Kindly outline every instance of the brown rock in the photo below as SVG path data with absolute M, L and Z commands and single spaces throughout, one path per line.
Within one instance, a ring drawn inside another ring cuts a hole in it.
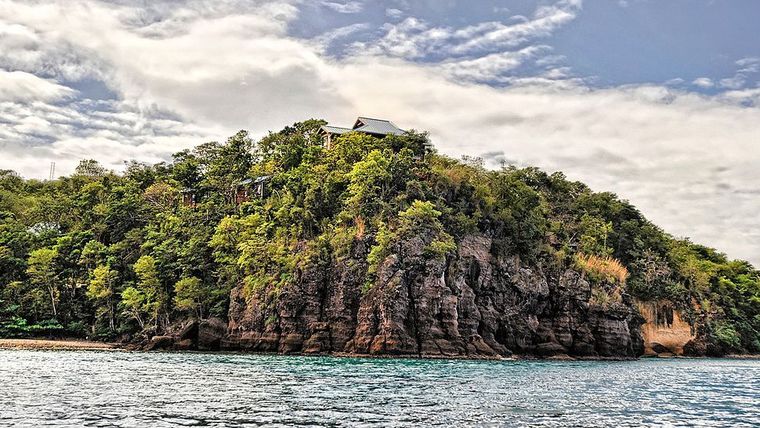
M 175 343 L 174 345 L 174 349 L 179 350 L 190 350 L 194 348 L 194 341 L 191 339 L 183 339 L 185 340 L 180 340 Z
M 148 343 L 145 349 L 147 351 L 167 349 L 171 349 L 174 345 L 175 339 L 173 336 L 153 336 Z
M 202 321 L 198 324 L 197 345 L 198 349 L 203 350 L 216 350 L 220 348 L 222 339 L 224 339 L 227 333 L 227 324 L 223 321 L 217 318 L 211 318 Z
M 184 324 L 180 330 L 176 334 L 177 339 L 181 341 L 189 339 L 189 340 L 194 341 L 197 339 L 198 331 L 198 320 L 191 320 Z

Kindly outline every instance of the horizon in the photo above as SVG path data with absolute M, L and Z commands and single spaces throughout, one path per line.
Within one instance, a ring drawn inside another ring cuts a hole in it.
M 483 158 L 491 168 L 503 162 L 561 172 L 597 191 L 610 191 L 631 202 L 665 231 L 714 247 L 734 258 L 760 263 L 760 219 L 756 218 L 760 157 L 756 146 L 760 132 L 760 47 L 753 43 L 759 35 L 760 5 L 747 0 L 726 4 L 706 0 L 661 4 L 643 0 L 596 2 L 573 0 L 526 2 L 485 0 L 477 2 L 333 1 L 305 2 L 294 0 L 208 2 L 200 0 L 154 2 L 151 6 L 132 6 L 128 1 L 42 1 L 32 3 L 8 0 L 0 3 L 0 45 L 6 53 L 0 63 L 0 100 L 4 114 L 0 127 L 0 168 L 13 170 L 25 177 L 46 178 L 52 161 L 60 175 L 69 174 L 80 159 L 96 159 L 109 169 L 119 170 L 128 159 L 152 163 L 169 160 L 170 154 L 247 128 L 255 139 L 305 117 L 322 117 L 330 123 L 350 123 L 358 114 L 389 119 L 403 128 L 427 129 L 440 152 L 457 158 L 464 154 Z

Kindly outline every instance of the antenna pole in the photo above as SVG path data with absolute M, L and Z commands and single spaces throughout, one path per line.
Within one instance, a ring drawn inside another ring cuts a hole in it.
M 55 168 L 56 164 L 55 162 L 51 162 L 50 166 L 49 179 L 50 181 L 54 180 L 55 174 Z

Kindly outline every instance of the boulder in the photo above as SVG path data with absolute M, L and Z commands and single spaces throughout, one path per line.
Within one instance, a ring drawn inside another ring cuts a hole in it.
M 661 344 L 656 342 L 652 342 L 650 346 L 651 346 L 652 351 L 653 351 L 657 354 L 659 354 L 672 353 L 670 349 Z
M 190 320 L 183 325 L 179 330 L 176 335 L 177 340 L 181 341 L 186 340 L 196 341 L 198 332 L 198 324 L 199 324 L 197 320 Z
M 197 343 L 197 348 L 200 350 L 216 350 L 220 349 L 222 341 L 225 337 L 227 333 L 227 324 L 219 318 L 211 318 L 202 321 L 198 324 Z
M 171 349 L 174 345 L 176 339 L 172 336 L 153 336 L 148 343 L 145 349 L 147 351 Z

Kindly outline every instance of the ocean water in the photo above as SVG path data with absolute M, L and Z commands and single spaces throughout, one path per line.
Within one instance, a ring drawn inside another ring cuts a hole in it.
M 673 360 L 653 359 L 619 362 L 486 361 L 378 359 L 267 356 L 232 354 L 0 350 L 0 427 L 71 426 L 164 427 L 175 426 L 204 426 L 235 427 L 264 425 L 287 426 L 547 426 L 760 426 L 760 360 Z

